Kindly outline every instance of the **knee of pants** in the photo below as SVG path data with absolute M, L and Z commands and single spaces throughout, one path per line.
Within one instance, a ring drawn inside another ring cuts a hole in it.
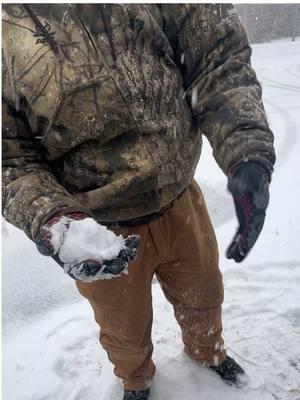
M 224 298 L 224 292 L 221 272 L 220 274 L 214 275 L 214 279 L 210 280 L 203 279 L 196 275 L 191 279 L 187 279 L 186 282 L 181 281 L 179 285 L 175 282 L 170 282 L 162 276 L 159 277 L 160 284 L 167 298 L 174 307 L 181 306 L 190 309 L 202 310 L 218 308 L 222 305 Z
M 140 366 L 144 364 L 146 360 L 150 360 L 153 352 L 153 345 L 150 337 L 147 341 L 140 343 L 123 336 L 120 332 L 117 337 L 112 334 L 101 332 L 100 335 L 100 343 L 107 353 L 109 358 L 113 364 L 117 367 L 122 366 L 126 369 L 126 373 L 130 375 L 132 373 Z

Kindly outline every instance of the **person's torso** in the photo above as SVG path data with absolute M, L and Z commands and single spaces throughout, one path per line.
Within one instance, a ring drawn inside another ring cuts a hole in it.
M 156 5 L 124 4 L 83 4 L 78 6 L 69 4 L 30 5 L 34 14 L 43 26 L 43 31 L 21 5 L 6 5 L 3 14 L 3 30 L 4 56 L 11 75 L 12 89 L 26 106 L 26 113 L 33 133 L 41 142 L 43 152 L 58 180 L 72 193 L 93 210 L 100 210 L 105 219 L 127 219 L 157 211 L 172 200 L 185 188 L 192 178 L 201 150 L 201 135 L 193 129 L 191 111 L 184 97 L 180 70 L 173 60 L 173 53 L 168 39 L 163 32 L 159 10 Z M 53 43 L 58 45 L 58 53 L 53 50 Z M 117 209 L 118 215 L 110 212 Z

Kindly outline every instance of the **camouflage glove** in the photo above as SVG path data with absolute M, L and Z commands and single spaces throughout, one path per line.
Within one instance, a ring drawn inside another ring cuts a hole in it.
M 228 189 L 231 193 L 233 197 L 237 216 L 239 223 L 239 227 L 235 236 L 227 251 L 226 258 L 233 259 L 237 262 L 241 262 L 246 257 L 258 238 L 264 224 L 266 211 L 269 201 L 269 190 L 270 176 L 265 167 L 257 162 L 251 161 L 239 164 L 230 174 L 228 182 Z
M 80 221 L 91 217 L 88 215 L 81 212 L 72 212 L 74 213 L 65 214 L 59 213 L 52 217 L 46 224 L 41 227 L 40 234 L 37 240 L 35 241 L 37 248 L 41 254 L 52 257 L 73 279 L 77 279 L 86 282 L 91 282 L 95 280 L 109 278 L 118 276 L 125 271 L 129 263 L 134 260 L 140 240 L 140 237 L 136 235 L 128 236 L 125 240 L 125 248 L 121 250 L 115 258 L 101 261 L 91 259 L 87 259 L 79 262 L 65 264 L 60 258 L 59 253 L 63 243 L 66 234 L 67 236 L 71 221 Z M 55 225 L 60 227 L 60 234 L 53 237 L 51 229 Z

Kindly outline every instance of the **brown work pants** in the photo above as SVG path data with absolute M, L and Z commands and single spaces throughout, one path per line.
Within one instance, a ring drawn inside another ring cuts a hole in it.
M 153 349 L 151 338 L 152 310 L 151 283 L 155 274 L 168 301 L 173 305 L 176 318 L 182 330 L 182 337 L 186 353 L 193 359 L 205 365 L 218 365 L 224 360 L 226 353 L 223 347 L 221 315 L 221 306 L 223 299 L 222 277 L 218 267 L 218 250 L 215 236 L 202 194 L 195 180 L 186 191 L 162 217 L 148 224 L 133 227 L 113 229 L 123 235 L 136 234 L 142 236 L 136 260 L 129 265 L 129 274 L 109 280 L 101 280 L 91 283 L 76 282 L 80 292 L 90 303 L 94 311 L 96 321 L 100 327 L 100 341 L 115 367 L 115 374 L 123 380 L 125 389 L 137 390 L 148 388 L 155 372 L 155 366 L 151 358 Z

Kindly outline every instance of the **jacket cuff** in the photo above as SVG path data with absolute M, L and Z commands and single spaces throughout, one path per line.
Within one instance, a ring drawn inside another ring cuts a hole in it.
M 231 164 L 228 170 L 228 177 L 232 177 L 235 173 L 236 169 L 243 163 L 248 162 L 256 162 L 258 163 L 265 168 L 266 171 L 268 176 L 269 182 L 271 182 L 271 178 L 274 168 L 273 163 L 266 158 L 266 155 L 262 153 L 255 153 L 246 156 L 235 162 Z
M 43 226 L 53 218 L 57 216 L 66 216 L 72 214 L 83 214 L 87 216 L 85 217 L 89 217 L 94 218 L 93 214 L 88 210 L 84 208 L 71 206 L 62 206 L 54 209 L 46 215 L 44 219 L 40 222 L 39 232 L 42 226 Z

